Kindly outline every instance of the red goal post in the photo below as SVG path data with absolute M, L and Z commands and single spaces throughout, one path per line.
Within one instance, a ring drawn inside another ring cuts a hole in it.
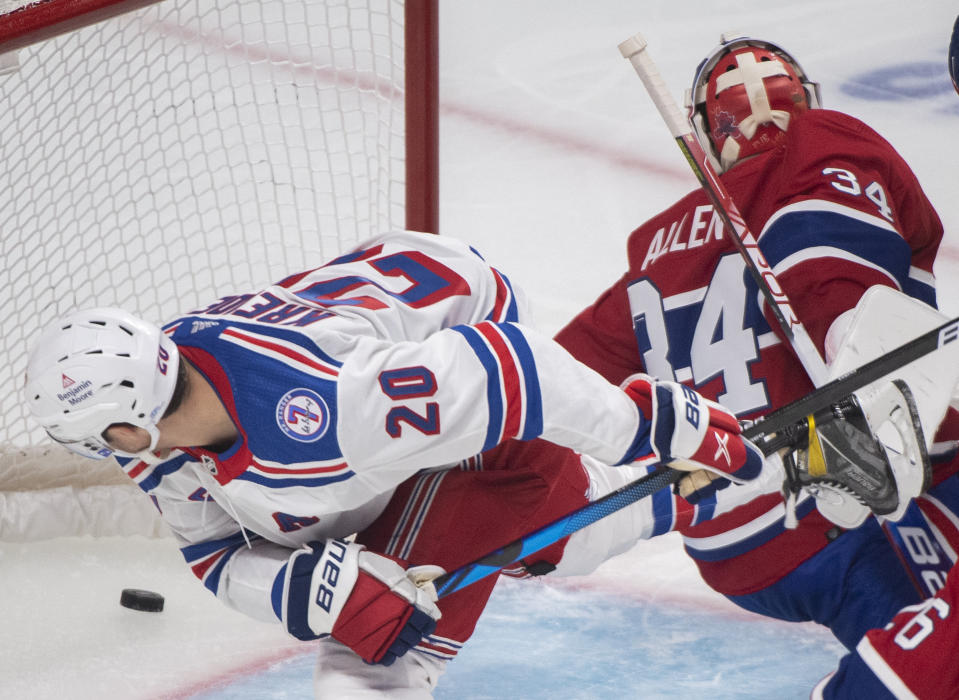
M 438 233 L 438 0 L 0 0 L 0 285 L 8 300 L 0 309 L 0 384 L 0 494 L 67 486 L 76 489 L 78 469 L 93 484 L 120 482 L 114 465 L 97 477 L 90 462 L 77 466 L 30 423 L 20 397 L 28 349 L 42 325 L 76 308 L 118 305 L 160 322 L 210 299 L 258 288 L 300 269 L 317 266 L 373 234 L 396 227 Z

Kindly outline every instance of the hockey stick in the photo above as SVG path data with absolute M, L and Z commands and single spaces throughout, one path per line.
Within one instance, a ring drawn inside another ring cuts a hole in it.
M 831 381 L 813 392 L 772 412 L 743 430 L 743 436 L 753 441 L 767 456 L 789 443 L 781 435 L 788 427 L 802 427 L 808 417 L 827 410 L 853 392 L 950 343 L 959 339 L 959 318 L 956 318 Z M 661 466 L 652 473 L 604 496 L 474 561 L 434 579 L 433 583 L 439 597 L 444 597 L 497 572 L 502 568 L 546 547 L 608 515 L 651 495 L 681 478 L 686 473 Z
M 798 317 L 793 310 L 785 293 L 765 259 L 753 234 L 748 228 L 735 203 L 722 183 L 693 132 L 688 120 L 684 118 L 666 86 L 658 69 L 646 51 L 647 43 L 641 34 L 636 34 L 618 45 L 621 55 L 629 61 L 644 84 L 650 96 L 713 206 L 726 228 L 736 233 L 731 237 L 743 259 L 810 379 L 817 389 L 822 387 L 828 376 L 827 367 Z M 911 561 L 899 545 L 903 538 L 898 534 L 895 523 L 885 522 L 883 527 L 890 544 L 904 563 Z M 936 591 L 916 584 L 918 577 L 910 564 L 905 567 L 921 596 L 934 595 Z M 925 523 L 923 519 L 912 517 L 912 524 Z
M 836 378 L 797 400 L 771 412 L 743 431 L 744 436 L 752 440 L 772 435 L 812 414 L 841 400 L 850 394 L 878 380 L 920 358 L 933 352 L 959 339 L 959 318 L 955 318 L 922 334 L 898 347 Z
M 566 515 L 491 552 L 485 556 L 433 580 L 438 597 L 443 597 L 496 573 L 502 568 L 546 547 L 583 528 L 674 483 L 687 473 L 660 466 L 655 471 L 573 511 Z

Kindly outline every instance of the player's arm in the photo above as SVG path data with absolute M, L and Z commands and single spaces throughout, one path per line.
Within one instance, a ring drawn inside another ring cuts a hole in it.
M 122 459 L 124 470 L 151 499 L 177 542 L 185 561 L 199 581 L 224 604 L 255 619 L 275 621 L 270 595 L 274 578 L 290 554 L 291 549 L 271 543 L 248 531 L 244 532 L 237 521 L 227 511 L 211 498 L 193 469 L 193 458 L 176 450 L 164 461 L 155 465 Z
M 440 616 L 431 587 L 418 587 L 408 574 L 405 562 L 366 550 L 363 546 L 339 540 L 314 541 L 295 549 L 269 542 L 251 533 L 241 531 L 223 510 L 214 505 L 207 513 L 208 520 L 199 531 L 218 534 L 191 541 L 185 537 L 191 528 L 183 528 L 185 509 L 179 509 L 170 519 L 181 524 L 175 530 L 184 557 L 196 576 L 223 603 L 251 617 L 268 622 L 280 622 L 293 637 L 306 641 L 331 636 L 350 648 L 368 662 L 389 665 L 433 631 Z
M 366 550 L 363 546 L 342 540 L 312 541 L 294 550 L 246 533 L 235 532 L 228 536 L 183 544 L 181 550 L 194 572 L 217 597 L 231 607 L 259 620 L 281 623 L 294 638 L 308 641 L 330 636 L 352 649 L 367 662 L 389 665 L 433 631 L 440 614 L 432 586 L 419 587 L 411 577 L 425 566 L 408 573 L 405 562 Z
M 615 463 L 624 457 L 640 425 L 635 404 L 619 389 L 571 357 L 563 348 L 541 333 L 519 324 L 484 322 L 479 324 L 458 326 L 432 334 L 422 342 L 391 343 L 371 340 L 360 342 L 341 367 L 337 383 L 338 433 L 344 455 L 351 464 L 423 468 L 453 463 L 489 449 L 509 439 L 530 440 L 540 437 L 585 453 L 607 463 Z
M 370 662 L 389 664 L 431 632 L 440 614 L 428 587 L 420 588 L 408 576 L 404 562 L 365 550 L 362 546 L 337 540 L 312 541 L 299 548 L 280 546 L 240 527 L 230 513 L 212 500 L 186 466 L 190 458 L 181 454 L 153 467 L 141 464 L 129 467 L 140 477 L 139 484 L 152 497 L 179 544 L 187 564 L 204 586 L 226 605 L 253 618 L 269 622 L 280 622 L 296 639 L 309 640 L 331 635 Z
M 421 343 L 361 344 L 342 366 L 338 381 L 339 437 L 346 459 L 355 465 L 423 468 L 451 463 L 489 449 L 508 439 L 529 440 L 540 437 L 593 457 L 610 465 L 640 461 L 690 459 L 698 466 L 676 464 L 681 468 L 697 468 L 706 462 L 737 481 L 755 478 L 763 460 L 739 436 L 739 426 L 733 415 L 682 386 L 641 377 L 622 390 L 576 360 L 552 340 L 522 325 L 486 323 L 444 330 Z M 719 450 L 711 443 L 719 435 L 726 450 Z

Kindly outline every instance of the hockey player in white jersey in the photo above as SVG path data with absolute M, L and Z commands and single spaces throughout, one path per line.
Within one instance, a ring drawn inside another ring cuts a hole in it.
M 255 618 L 281 622 L 297 639 L 322 639 L 316 677 L 317 696 L 354 697 L 382 692 L 390 697 L 428 697 L 443 667 L 471 633 L 495 580 L 479 582 L 436 603 L 429 587 L 412 583 L 460 566 L 643 473 L 639 466 L 605 467 L 664 461 L 686 470 L 705 470 L 758 490 L 776 490 L 780 482 L 754 446 L 739 436 L 739 425 L 729 412 L 676 385 L 638 376 L 619 389 L 576 361 L 551 340 L 523 325 L 524 313 L 510 282 L 466 245 L 451 239 L 400 231 L 383 235 L 321 268 L 292 276 L 258 293 L 227 297 L 159 328 L 115 308 L 74 313 L 47 328 L 31 354 L 25 392 L 32 413 L 55 440 L 89 458 L 118 457 L 129 475 L 156 503 L 194 573 L 222 602 Z M 657 515 L 647 503 L 609 520 L 605 535 L 583 539 L 590 556 L 564 568 L 577 574 L 653 531 Z M 535 572 L 538 562 L 519 562 L 516 568 Z M 560 542 L 547 566 L 552 569 L 564 548 Z

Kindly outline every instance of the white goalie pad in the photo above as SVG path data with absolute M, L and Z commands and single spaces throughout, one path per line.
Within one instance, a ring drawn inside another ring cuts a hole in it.
M 866 291 L 855 308 L 838 319 L 829 333 L 826 344 L 831 379 L 838 377 L 898 347 L 921 334 L 951 320 L 930 306 L 888 287 L 876 286 Z M 925 436 L 927 449 L 931 448 L 934 436 L 949 407 L 953 392 L 959 380 L 959 343 L 950 343 L 893 372 L 869 387 L 875 387 L 896 378 L 905 380 L 915 401 Z
M 885 450 L 896 480 L 900 503 L 894 512 L 884 515 L 894 521 L 901 518 L 911 498 L 918 496 L 927 485 L 928 471 L 924 466 L 925 452 L 932 449 L 934 436 L 949 407 L 959 376 L 959 344 L 948 344 L 938 350 L 918 359 L 855 393 L 871 429 Z M 900 346 L 911 339 L 948 321 L 947 317 L 925 304 L 888 287 L 877 286 L 868 290 L 854 309 L 839 318 L 828 334 L 826 344 L 831 379 L 838 377 Z M 841 493 L 817 494 L 817 508 L 830 520 L 845 527 L 853 527 L 861 523 L 869 513 L 866 507 Z M 904 382 L 911 395 L 907 403 L 892 380 Z

